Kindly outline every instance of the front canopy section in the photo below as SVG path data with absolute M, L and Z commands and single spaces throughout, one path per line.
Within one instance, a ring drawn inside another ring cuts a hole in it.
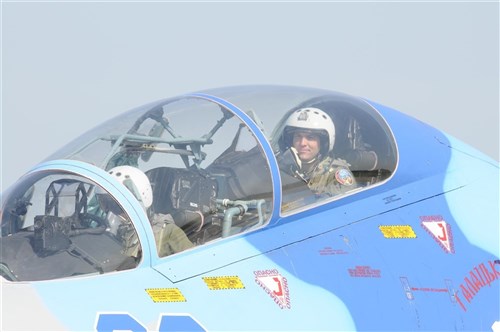
M 133 224 L 119 203 L 105 190 L 98 184 L 84 177 L 68 172 L 53 170 L 33 173 L 25 177 L 13 188 L 5 199 L 2 209 L 0 248 L 0 275 L 9 281 L 30 281 L 54 279 L 92 274 L 98 274 L 135 268 L 141 259 L 142 247 Z

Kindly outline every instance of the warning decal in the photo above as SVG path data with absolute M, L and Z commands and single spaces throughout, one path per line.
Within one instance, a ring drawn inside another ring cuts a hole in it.
M 368 278 L 380 278 L 381 276 L 381 271 L 378 269 L 373 269 L 369 266 L 356 266 L 356 267 L 352 269 L 348 269 L 349 274 L 351 277 Z
M 444 221 L 441 216 L 423 216 L 425 217 L 420 217 L 422 226 L 438 243 L 447 253 L 454 253 L 453 238 L 451 228 L 451 226 Z
M 379 226 L 380 231 L 381 231 L 385 238 L 415 238 L 417 237 L 415 233 L 410 225 L 389 225 L 387 226 Z
M 287 279 L 283 276 L 275 269 L 271 270 L 266 270 L 254 271 L 255 279 L 256 283 L 262 287 L 270 296 L 281 309 L 290 309 L 291 307 Z
M 236 289 L 243 289 L 245 288 L 242 282 L 238 276 L 221 276 L 219 277 L 204 277 L 203 279 L 207 285 L 210 290 L 215 290 Z
M 148 288 L 150 289 L 145 289 L 151 298 L 155 303 L 162 302 L 186 302 L 186 300 L 180 290 L 176 288 Z

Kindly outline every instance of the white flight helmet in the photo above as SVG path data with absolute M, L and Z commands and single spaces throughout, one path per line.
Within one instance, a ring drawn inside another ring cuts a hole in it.
M 130 190 L 145 209 L 149 208 L 152 204 L 153 199 L 152 188 L 149 180 L 145 173 L 139 169 L 135 167 L 129 166 L 116 166 L 107 172 L 112 175 L 121 183 Z
M 320 135 L 321 139 L 321 152 L 325 154 L 331 151 L 333 148 L 335 140 L 335 126 L 330 116 L 326 113 L 318 108 L 309 107 L 307 108 L 302 108 L 295 111 L 289 116 L 285 123 L 284 130 L 284 138 L 286 143 L 290 146 L 293 138 L 293 132 L 298 129 L 311 131 Z

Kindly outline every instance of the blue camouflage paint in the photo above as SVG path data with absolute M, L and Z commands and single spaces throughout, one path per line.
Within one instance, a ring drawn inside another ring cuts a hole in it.
M 311 330 L 449 330 L 451 326 L 458 330 L 489 329 L 494 319 L 498 320 L 498 295 L 500 291 L 500 269 L 498 241 L 498 214 L 482 214 L 483 200 L 498 196 L 498 164 L 439 131 L 389 108 L 371 102 L 389 123 L 398 143 L 399 159 L 395 174 L 386 184 L 285 217 L 279 217 L 281 194 L 279 171 L 270 145 L 259 129 L 244 112 L 225 100 L 207 94 L 193 94 L 189 96 L 213 101 L 228 108 L 248 125 L 260 142 L 268 159 L 272 176 L 275 202 L 270 223 L 265 229 L 222 240 L 164 259 L 156 258 L 152 231 L 140 206 L 131 193 L 114 186 L 104 170 L 76 161 L 52 161 L 36 167 L 35 172 L 54 168 L 79 173 L 102 185 L 121 201 L 125 210 L 142 226 L 137 229 L 141 239 L 151 239 L 143 245 L 145 254 L 140 266 L 133 270 L 96 276 L 33 283 L 49 310 L 70 330 L 97 328 L 98 332 L 115 328 L 141 331 L 157 329 L 161 331 L 186 330 L 204 331 L 205 327 L 232 330 L 235 325 L 250 329 L 276 330 L 303 327 L 304 317 L 315 317 Z M 258 279 L 258 271 L 275 271 L 286 280 L 288 304 L 280 307 L 272 291 L 262 286 Z M 448 235 L 453 237 L 453 252 L 447 252 L 440 247 L 439 241 L 422 226 L 422 220 L 433 220 L 436 215 L 449 226 Z M 201 278 L 207 276 L 237 275 L 246 287 L 242 290 L 208 290 Z M 187 299 L 181 303 L 153 303 L 144 289 L 155 288 L 178 288 Z M 380 230 L 381 226 L 411 226 L 416 238 L 385 238 Z M 493 185 L 476 181 L 483 173 L 485 162 L 493 166 L 489 171 Z M 75 306 L 60 305 L 70 300 Z M 214 315 L 214 306 L 223 310 Z M 466 172 L 458 170 L 458 165 L 466 167 Z M 489 303 L 493 305 L 484 306 L 477 303 Z
M 135 319 L 129 314 L 124 313 L 103 313 L 98 316 L 98 318 L 95 330 L 98 332 L 111 332 L 118 330 L 140 332 L 148 332 L 147 328 Z M 155 331 L 162 332 L 203 332 L 207 331 L 190 316 L 186 315 L 163 315 L 160 317 L 159 326 Z

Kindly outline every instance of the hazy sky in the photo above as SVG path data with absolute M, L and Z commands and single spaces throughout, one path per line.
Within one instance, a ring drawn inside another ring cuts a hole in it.
M 2 37 L 1 184 L 3 190 L 37 163 L 74 138 L 103 121 L 132 108 L 162 98 L 204 89 L 241 84 L 278 84 L 317 87 L 364 97 L 411 115 L 465 141 L 495 159 L 499 160 L 499 2 L 491 2 L 157 2 L 25 2 L 3 1 L 1 5 Z

